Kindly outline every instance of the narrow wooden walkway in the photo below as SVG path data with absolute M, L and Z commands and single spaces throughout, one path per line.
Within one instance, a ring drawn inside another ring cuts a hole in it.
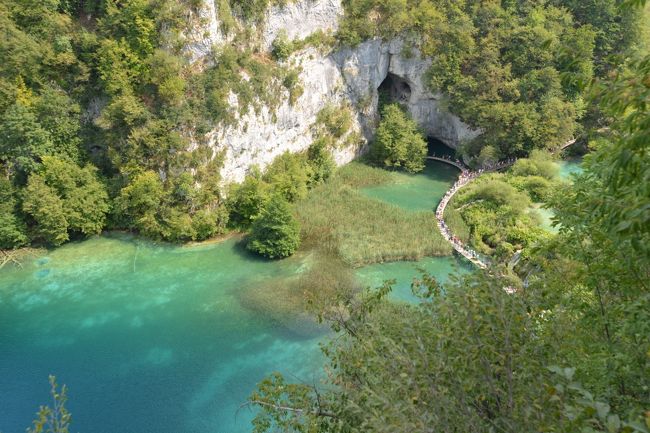
M 442 236 L 451 244 L 455 251 L 464 257 L 478 267 L 485 270 L 489 265 L 489 261 L 481 256 L 475 251 L 463 244 L 458 237 L 453 234 L 444 220 L 444 213 L 447 205 L 453 197 L 459 190 L 484 173 L 496 171 L 506 168 L 513 164 L 517 159 L 513 159 L 499 162 L 488 168 L 477 171 L 472 171 L 458 160 L 455 161 L 448 158 L 442 158 L 433 156 L 429 156 L 427 159 L 439 161 L 453 166 L 461 171 L 459 178 L 445 194 L 438 205 L 435 214 L 438 228 Z
M 463 163 L 458 160 L 452 160 L 449 158 L 440 157 L 434 156 L 427 156 L 427 159 L 432 160 L 439 161 L 444 163 L 449 164 L 457 168 L 462 171 L 469 170 Z
M 438 205 L 435 211 L 437 226 L 441 234 L 452 246 L 455 251 L 480 268 L 483 269 L 487 268 L 489 263 L 481 258 L 475 251 L 465 246 L 451 231 L 444 220 L 444 213 L 447 205 L 456 193 L 463 187 L 479 176 L 479 174 L 475 172 L 468 173 L 463 171 L 458 179 L 451 188 L 445 194 Z
M 461 242 L 459 238 L 452 233 L 449 227 L 444 220 L 444 213 L 447 205 L 456 193 L 462 188 L 483 174 L 501 170 L 511 166 L 516 162 L 516 158 L 500 161 L 484 169 L 477 171 L 472 171 L 459 160 L 453 160 L 449 157 L 427 156 L 427 159 L 442 162 L 453 166 L 461 171 L 459 178 L 454 184 L 445 194 L 438 205 L 435 214 L 438 228 L 443 237 L 451 244 L 455 251 L 480 268 L 484 269 L 488 267 L 490 263 L 486 258 L 482 258 L 477 252 L 466 246 Z M 577 140 L 575 138 L 568 141 L 558 148 L 559 152 L 574 144 Z

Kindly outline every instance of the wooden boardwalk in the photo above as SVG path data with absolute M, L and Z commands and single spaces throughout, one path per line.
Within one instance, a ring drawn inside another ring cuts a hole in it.
M 457 168 L 462 171 L 469 170 L 465 165 L 461 162 L 457 160 L 455 161 L 447 158 L 432 156 L 427 156 L 427 159 L 432 160 L 439 161 L 453 166 Z
M 453 160 L 449 157 L 427 156 L 427 159 L 437 161 L 451 165 L 461 171 L 459 178 L 449 190 L 445 194 L 437 206 L 435 214 L 438 228 L 443 237 L 451 244 L 455 251 L 480 268 L 484 269 L 488 267 L 490 263 L 486 258 L 481 258 L 477 252 L 464 245 L 451 231 L 449 227 L 444 220 L 444 214 L 446 207 L 455 194 L 462 188 L 483 174 L 504 169 L 512 165 L 516 162 L 515 158 L 509 160 L 501 161 L 488 168 L 477 171 L 472 171 L 459 160 Z M 562 145 L 558 150 L 561 151 L 574 144 L 577 139 L 571 139 Z
M 481 174 L 478 172 L 471 172 L 463 163 L 458 160 L 433 156 L 428 156 L 427 159 L 442 162 L 453 166 L 461 171 L 461 174 L 450 190 L 447 191 L 436 208 L 435 214 L 438 228 L 441 234 L 452 246 L 455 251 L 480 268 L 484 269 L 488 267 L 488 263 L 482 259 L 477 253 L 464 245 L 456 238 L 444 221 L 444 212 L 447 205 L 451 199 L 459 190 Z

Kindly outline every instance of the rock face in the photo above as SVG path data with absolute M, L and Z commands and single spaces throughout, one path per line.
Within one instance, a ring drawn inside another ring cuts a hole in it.
M 281 31 L 285 32 L 289 40 L 302 39 L 318 30 L 327 31 L 335 31 L 338 27 L 338 22 L 343 13 L 343 8 L 340 0 L 303 0 L 294 2 L 289 1 L 285 6 L 274 6 L 268 11 L 263 27 L 263 47 L 268 50 L 275 39 Z
M 352 132 L 361 132 L 362 143 L 335 150 L 334 155 L 337 164 L 347 163 L 365 150 L 367 141 L 371 139 L 378 119 L 378 87 L 387 88 L 395 98 L 402 103 L 426 133 L 455 148 L 464 140 L 473 138 L 478 134 L 442 107 L 440 95 L 432 94 L 427 88 L 423 78 L 431 62 L 416 56 L 405 56 L 401 40 L 383 41 L 375 38 L 358 46 L 324 54 L 313 48 L 308 48 L 293 55 L 289 61 L 300 66 L 302 70 L 300 77 L 304 92 L 294 104 L 290 104 L 288 93 L 284 95 L 284 101 L 274 113 L 264 107 L 257 115 L 253 110 L 239 117 L 237 126 L 217 129 L 209 135 L 210 142 L 218 152 L 225 150 L 225 163 L 221 174 L 226 181 L 241 181 L 250 166 L 257 165 L 262 168 L 269 164 L 275 157 L 286 151 L 296 152 L 304 150 L 313 142 L 312 130 L 318 113 L 329 104 L 348 105 L 354 113 Z M 340 0 L 298 0 L 283 7 L 273 7 L 267 13 L 262 32 L 262 46 L 267 49 L 283 29 L 290 39 L 303 38 L 318 30 L 334 30 L 343 11 Z M 223 44 L 226 39 L 220 32 L 213 0 L 206 0 L 205 10 L 200 13 L 203 23 L 188 36 L 188 56 L 195 61 L 208 54 L 213 46 Z M 232 94 L 231 103 L 236 105 L 236 96 Z
M 184 35 L 185 41 L 185 53 L 189 60 L 193 63 L 209 55 L 214 47 L 225 43 L 227 39 L 220 30 L 219 22 L 214 0 L 204 0 L 196 15 L 191 17 L 194 25 L 191 31 Z

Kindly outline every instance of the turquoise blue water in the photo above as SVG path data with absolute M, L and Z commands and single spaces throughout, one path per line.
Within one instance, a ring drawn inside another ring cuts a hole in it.
M 457 178 L 459 173 L 457 169 L 450 165 L 429 160 L 423 172 L 416 174 L 409 174 L 402 172 L 391 172 L 392 181 L 386 184 L 360 189 L 364 195 L 393 204 L 412 211 L 434 211 L 440 199 Z
M 20 269 L 1 271 L 0 281 L 0 429 L 4 432 L 21 432 L 28 426 L 39 404 L 47 402 L 47 376 L 53 374 L 69 387 L 69 408 L 74 417 L 73 431 L 98 433 L 107 432 L 250 432 L 251 411 L 238 409 L 261 378 L 275 370 L 309 381 L 317 380 L 322 374 L 318 343 L 325 333 L 310 326 L 280 326 L 261 310 L 249 311 L 240 304 L 241 287 L 262 279 L 298 272 L 299 261 L 269 262 L 255 259 L 240 249 L 234 240 L 215 245 L 187 248 L 160 246 L 128 239 L 98 238 L 62 247 Z
M 581 158 L 574 158 L 570 159 L 564 160 L 558 162 L 560 169 L 559 173 L 561 180 L 570 181 L 573 174 L 577 174 L 582 173 Z M 543 228 L 551 232 L 558 232 L 558 227 L 552 227 L 552 219 L 554 215 L 553 210 L 544 208 L 542 207 L 543 203 L 535 203 L 531 208 L 531 210 L 537 213 L 541 218 Z
M 569 180 L 572 174 L 578 174 L 582 172 L 582 165 L 581 167 L 582 158 L 572 158 L 560 161 L 559 160 L 560 170 L 560 177 Z
M 378 264 L 367 266 L 357 270 L 357 276 L 361 282 L 370 287 L 379 287 L 386 279 L 396 279 L 392 290 L 388 298 L 398 301 L 409 302 L 417 302 L 418 298 L 412 294 L 411 285 L 415 276 L 420 277 L 422 271 L 435 276 L 441 284 L 448 282 L 451 274 L 461 275 L 472 270 L 472 264 L 461 258 L 453 257 L 439 257 L 425 258 L 416 262 L 398 262 Z
M 329 333 L 302 318 L 282 318 L 265 301 L 278 296 L 262 292 L 266 280 L 289 276 L 304 270 L 306 263 L 301 257 L 272 262 L 251 257 L 235 239 L 215 244 L 186 247 L 158 245 L 126 236 L 113 236 L 72 243 L 25 262 L 23 268 L 0 269 L 0 432 L 20 432 L 29 426 L 39 405 L 49 402 L 47 377 L 51 373 L 68 386 L 73 432 L 111 433 L 250 432 L 251 411 L 239 408 L 261 379 L 275 370 L 295 379 L 313 382 L 323 377 L 323 360 L 318 345 Z M 376 196 L 411 209 L 432 208 L 456 175 L 442 164 L 432 164 L 426 173 L 413 176 L 395 174 L 394 193 L 389 186 Z M 392 299 L 411 301 L 410 283 L 420 266 L 444 280 L 454 267 L 466 268 L 453 257 L 374 265 L 356 271 L 361 282 L 373 287 L 390 278 L 398 279 Z

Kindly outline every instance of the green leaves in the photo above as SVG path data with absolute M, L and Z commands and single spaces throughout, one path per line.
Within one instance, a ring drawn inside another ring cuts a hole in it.
M 376 132 L 375 140 L 372 146 L 372 157 L 382 164 L 387 167 L 401 167 L 410 172 L 417 172 L 423 169 L 427 151 L 427 145 L 415 122 L 407 116 L 397 104 L 390 104 L 385 106 L 382 112 L 382 118 Z
M 284 258 L 293 254 L 298 248 L 300 241 L 300 232 L 298 223 L 293 216 L 291 207 L 280 195 L 274 195 L 259 216 L 253 223 L 247 245 L 248 249 L 269 258 Z
M 105 219 L 109 209 L 107 192 L 104 186 L 96 177 L 96 170 L 93 166 L 80 167 L 72 162 L 48 156 L 43 158 L 42 168 L 36 173 L 31 174 L 24 192 L 23 209 L 33 220 L 36 237 L 40 237 L 48 243 L 58 245 L 68 240 L 68 231 L 80 233 L 87 235 L 100 233 L 104 226 Z
M 54 376 L 50 375 L 49 380 L 51 388 L 50 392 L 52 400 L 52 406 L 40 406 L 37 416 L 33 423 L 33 427 L 27 429 L 27 433 L 69 433 L 69 428 L 72 418 L 65 405 L 67 402 L 67 388 L 64 384 L 60 390 Z

